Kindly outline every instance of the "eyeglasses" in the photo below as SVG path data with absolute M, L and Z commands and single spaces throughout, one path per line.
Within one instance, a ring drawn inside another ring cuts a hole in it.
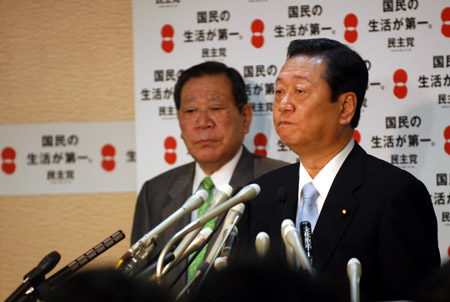
M 225 106 L 219 105 L 215 105 L 210 107 L 203 110 L 198 108 L 188 108 L 179 110 L 180 114 L 180 119 L 187 122 L 194 121 L 198 120 L 202 112 L 205 112 L 208 116 L 210 118 L 214 120 L 222 120 L 228 118 L 229 114 L 234 108 L 240 108 L 243 104 L 230 108 Z

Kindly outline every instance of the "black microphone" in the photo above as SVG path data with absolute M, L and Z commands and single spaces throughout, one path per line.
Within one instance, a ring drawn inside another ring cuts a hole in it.
M 125 238 L 125 234 L 120 230 L 119 230 L 113 234 L 74 260 L 65 267 L 50 277 L 47 282 L 49 287 L 52 288 L 56 286 L 60 283 L 65 280 L 74 273 L 82 267 L 107 250 L 116 244 L 120 241 Z
M 307 256 L 310 261 L 312 267 L 313 265 L 313 257 L 312 236 L 312 230 L 311 225 L 309 221 L 302 221 L 299 225 L 301 238 L 302 238 L 304 248 Z
M 32 285 L 36 285 L 34 281 L 35 280 L 40 278 L 43 277 L 55 267 L 59 261 L 61 257 L 59 253 L 55 251 L 53 251 L 42 259 L 36 268 L 33 269 L 28 273 L 24 276 L 24 282 L 29 281 L 30 281 Z
M 24 293 L 32 286 L 36 286 L 43 282 L 45 278 L 45 275 L 55 267 L 61 258 L 59 252 L 53 251 L 42 259 L 36 267 L 26 274 L 25 274 L 23 283 L 4 301 L 7 302 L 12 302 L 23 296 Z
M 192 286 L 197 283 L 198 278 L 200 278 L 205 272 L 208 269 L 209 265 L 207 262 L 203 261 L 198 265 L 197 270 L 194 276 L 186 285 L 177 296 L 175 301 L 179 301 L 181 297 L 187 293 L 189 289 L 190 290 L 193 291 L 195 290 L 195 286 Z
M 284 220 L 286 219 L 285 210 L 284 206 L 287 200 L 287 196 L 286 189 L 283 187 L 278 187 L 277 192 L 276 198 L 277 200 L 280 204 L 282 212 L 282 219 Z
M 234 226 L 231 231 L 225 243 L 220 256 L 224 259 L 228 261 L 232 253 L 233 249 L 236 245 L 239 239 L 238 236 L 238 230 L 236 226 Z

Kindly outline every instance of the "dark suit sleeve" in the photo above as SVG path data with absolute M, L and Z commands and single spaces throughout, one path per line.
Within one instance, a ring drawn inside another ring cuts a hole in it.
M 384 209 L 380 224 L 379 235 L 380 272 L 382 281 L 381 288 L 390 289 L 401 297 L 411 297 L 419 289 L 421 282 L 435 270 L 439 269 L 440 261 L 437 236 L 437 221 L 429 194 L 424 185 L 418 180 L 409 177 L 404 181 L 399 183 L 396 191 L 392 194 Z

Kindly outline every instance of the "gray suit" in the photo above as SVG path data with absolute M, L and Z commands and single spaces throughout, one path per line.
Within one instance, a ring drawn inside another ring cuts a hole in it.
M 188 197 L 192 195 L 192 191 L 195 168 L 195 161 L 176 168 L 175 168 L 157 176 L 144 184 L 139 194 L 136 206 L 131 241 L 133 243 L 140 239 L 141 237 L 182 206 Z M 242 154 L 234 171 L 229 184 L 235 189 L 240 186 L 244 186 L 254 179 L 268 172 L 288 164 L 288 163 L 264 157 L 250 153 L 244 146 Z M 157 255 L 171 237 L 190 222 L 190 215 L 187 215 L 172 227 L 158 237 L 155 248 L 149 258 L 150 260 Z M 182 281 L 178 283 L 174 289 L 177 293 L 186 282 L 185 274 Z M 179 264 L 173 271 L 180 271 L 182 264 Z M 175 276 L 177 272 L 170 272 Z

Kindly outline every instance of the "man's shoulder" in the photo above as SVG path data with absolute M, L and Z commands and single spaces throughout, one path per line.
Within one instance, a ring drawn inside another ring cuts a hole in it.
M 185 177 L 188 182 L 190 173 L 192 178 L 195 170 L 195 162 L 191 162 L 186 164 L 185 164 L 166 171 L 148 180 L 144 183 L 143 187 L 156 187 L 159 189 L 173 183 L 177 179 L 181 177 Z
M 386 188 L 391 187 L 401 187 L 404 185 L 409 185 L 414 184 L 419 185 L 425 187 L 422 181 L 408 171 L 403 169 L 388 162 L 384 160 L 374 156 L 367 153 L 360 147 L 358 148 L 363 151 L 356 150 L 358 155 L 355 156 L 356 162 L 353 160 L 353 164 L 348 168 L 354 171 L 355 165 L 361 165 L 357 162 L 360 160 L 364 161 L 363 167 L 365 178 Z
M 399 181 L 403 180 L 414 181 L 421 181 L 412 174 L 410 172 L 392 164 L 384 160 L 368 154 L 367 158 L 367 162 L 368 172 L 374 175 L 385 175 L 385 178 L 394 179 Z
M 299 164 L 298 162 L 293 164 L 291 164 L 286 162 L 281 162 L 283 163 L 282 165 L 267 172 L 261 175 L 255 179 L 255 182 L 260 183 L 269 183 L 282 181 L 287 177 L 289 177 L 293 175 L 298 175 Z
M 254 173 L 255 177 L 259 177 L 272 171 L 288 165 L 291 163 L 289 163 L 284 161 L 271 158 L 269 158 L 257 155 L 254 155 Z

